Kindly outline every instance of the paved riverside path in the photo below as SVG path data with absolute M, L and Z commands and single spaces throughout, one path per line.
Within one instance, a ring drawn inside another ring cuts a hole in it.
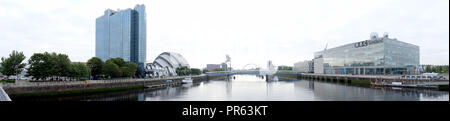
M 8 95 L 3 89 L 2 86 L 4 85 L 0 84 L 0 101 L 11 101 L 11 100 Z

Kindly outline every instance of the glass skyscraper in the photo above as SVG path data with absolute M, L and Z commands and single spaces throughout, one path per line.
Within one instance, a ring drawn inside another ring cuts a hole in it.
M 116 11 L 109 9 L 105 11 L 103 16 L 98 17 L 96 20 L 96 57 L 98 57 L 104 61 L 108 59 L 118 57 L 122 58 L 126 61 L 131 62 L 135 62 L 138 66 L 138 76 L 143 76 L 144 69 L 146 58 L 146 20 L 145 5 L 136 5 L 134 9 L 118 10 Z
M 420 60 L 419 46 L 399 41 L 395 39 L 388 38 L 388 34 L 386 32 L 383 37 L 378 37 L 377 33 L 372 33 L 369 40 L 348 44 L 334 48 L 329 49 L 315 53 L 314 64 L 314 73 L 325 74 L 413 74 L 418 73 L 419 60 Z

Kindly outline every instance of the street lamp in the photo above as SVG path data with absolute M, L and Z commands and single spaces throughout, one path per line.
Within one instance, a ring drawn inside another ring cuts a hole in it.
M 90 68 L 89 79 L 90 80 L 92 79 L 91 75 L 92 77 L 92 70 L 94 69 L 91 69 L 95 66 L 93 65 L 89 65 L 88 67 Z

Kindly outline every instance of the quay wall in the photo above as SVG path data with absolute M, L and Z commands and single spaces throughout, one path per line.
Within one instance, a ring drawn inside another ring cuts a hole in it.
M 397 76 L 375 75 L 349 75 L 327 74 L 302 74 L 301 77 L 302 78 L 327 81 L 342 82 L 351 83 L 362 84 L 378 86 L 392 86 L 413 87 L 427 87 L 438 88 L 440 84 L 441 85 L 448 85 L 449 81 L 448 79 L 406 79 L 400 78 Z M 393 82 L 401 82 L 401 85 L 394 85 Z
M 105 89 L 112 88 L 133 87 L 137 86 L 148 87 L 163 87 L 173 85 L 181 84 L 183 77 L 176 77 L 174 78 L 148 79 L 136 79 L 114 80 L 95 80 L 63 82 L 28 82 L 29 84 L 20 85 L 16 84 L 7 84 L 3 86 L 5 92 L 9 94 L 9 95 L 20 94 L 43 93 L 59 92 L 72 91 L 82 90 Z M 197 79 L 202 79 L 207 76 L 202 75 L 200 76 L 192 76 L 192 79 L 196 80 Z M 173 81 L 166 81 L 171 80 Z

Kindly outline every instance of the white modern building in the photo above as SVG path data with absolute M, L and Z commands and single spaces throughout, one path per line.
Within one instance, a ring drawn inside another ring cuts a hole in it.
M 171 76 L 175 76 L 177 75 L 176 70 L 177 68 L 182 67 L 186 67 L 190 68 L 190 67 L 188 63 L 184 57 L 181 54 L 173 52 L 163 52 L 151 63 L 147 63 L 145 68 L 146 76 L 152 78 L 161 77 L 165 76 L 166 77 Z
M 295 63 L 294 62 L 293 70 L 296 71 L 307 73 L 313 73 L 314 71 L 313 65 L 313 61 L 309 60 L 304 60 L 306 61 L 302 61 Z
M 420 55 L 419 46 L 400 41 L 394 38 L 390 38 L 386 32 L 382 37 L 378 37 L 378 33 L 371 33 L 370 39 L 358 42 L 347 44 L 337 47 L 317 52 L 314 55 L 314 73 L 323 74 L 417 74 L 419 71 L 418 67 L 420 63 Z
M 206 69 L 206 70 L 210 71 L 214 70 L 219 69 L 221 68 L 221 64 L 207 64 Z

